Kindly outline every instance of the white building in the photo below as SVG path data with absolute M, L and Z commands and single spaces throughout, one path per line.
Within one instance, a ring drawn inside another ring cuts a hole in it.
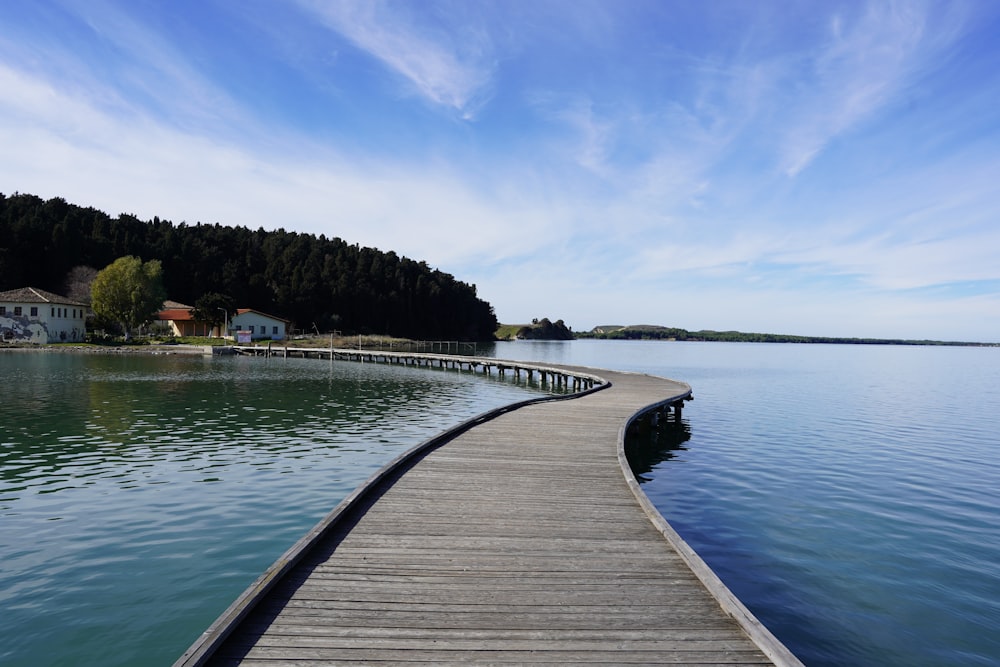
M 239 343 L 239 332 L 244 331 L 249 333 L 251 340 L 267 339 L 274 340 L 283 340 L 286 336 L 288 320 L 269 315 L 253 309 L 238 309 L 236 315 L 229 321 L 229 331 Z
M 0 292 L 0 339 L 9 342 L 24 342 L 42 344 L 64 342 L 82 342 L 85 338 L 85 321 L 87 309 L 86 305 L 56 294 L 32 287 Z

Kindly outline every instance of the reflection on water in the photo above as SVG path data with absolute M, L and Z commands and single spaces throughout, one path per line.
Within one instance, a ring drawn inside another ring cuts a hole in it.
M 524 399 L 528 388 L 465 372 L 313 360 L 130 355 L 116 356 L 26 352 L 0 354 L 0 369 L 6 388 L 0 407 L 0 583 L 0 665 L 152 665 L 170 664 L 259 573 L 362 481 L 395 456 L 444 429 L 492 407 Z
M 627 434 L 624 446 L 625 452 L 632 472 L 640 483 L 649 482 L 652 478 L 647 476 L 660 464 L 676 457 L 678 452 L 686 451 L 684 444 L 691 439 L 690 424 L 682 418 L 678 419 L 672 413 L 668 416 L 662 415 L 647 415 L 633 423 Z
M 497 343 L 497 354 L 504 358 L 537 359 L 649 373 L 688 381 L 699 398 L 683 412 L 694 428 L 688 449 L 653 453 L 642 464 L 645 493 L 677 531 L 766 626 L 809 666 L 1000 665 L 1000 446 L 1000 349 L 965 347 L 762 344 L 578 340 L 559 344 Z

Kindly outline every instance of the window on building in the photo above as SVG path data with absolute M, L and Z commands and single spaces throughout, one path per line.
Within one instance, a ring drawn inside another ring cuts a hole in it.
M 53 317 L 55 317 L 55 307 L 51 308 L 50 316 Z
M 6 306 L 0 306 L 0 316 L 6 315 Z
M 38 307 L 30 307 L 30 316 L 35 317 L 39 316 L 38 315 Z
M 254 325 L 250 325 L 249 327 L 249 331 L 252 335 L 255 331 L 255 327 Z
M 278 334 L 278 326 L 273 326 L 272 329 L 272 334 Z
M 14 316 L 21 316 L 22 312 L 22 307 L 18 306 L 14 306 Z

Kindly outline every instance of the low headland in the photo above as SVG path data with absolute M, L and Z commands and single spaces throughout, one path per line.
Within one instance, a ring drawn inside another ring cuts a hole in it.
M 531 325 L 500 325 L 496 334 L 497 340 L 559 340 L 582 339 L 685 341 L 706 342 L 789 343 L 814 344 L 902 345 L 955 346 L 995 347 L 999 344 L 965 341 L 943 341 L 920 339 L 889 339 L 846 337 L 810 336 L 783 334 L 704 330 L 691 331 L 681 328 L 652 325 L 608 325 L 598 326 L 586 332 L 574 332 L 559 319 L 554 325 L 546 318 L 534 320 Z

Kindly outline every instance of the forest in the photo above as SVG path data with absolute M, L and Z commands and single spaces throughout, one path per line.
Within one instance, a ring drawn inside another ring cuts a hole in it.
M 491 305 L 477 296 L 476 288 L 422 262 L 326 236 L 211 224 L 173 223 L 156 217 L 146 222 L 126 213 L 114 218 L 101 211 L 72 204 L 59 197 L 45 200 L 31 194 L 0 195 L 0 291 L 31 286 L 72 297 L 81 276 L 92 275 L 118 258 L 129 255 L 161 262 L 168 299 L 190 304 L 209 291 L 231 297 L 239 308 L 252 308 L 293 321 L 292 328 L 312 333 L 379 334 L 422 340 L 491 340 L 498 324 Z

